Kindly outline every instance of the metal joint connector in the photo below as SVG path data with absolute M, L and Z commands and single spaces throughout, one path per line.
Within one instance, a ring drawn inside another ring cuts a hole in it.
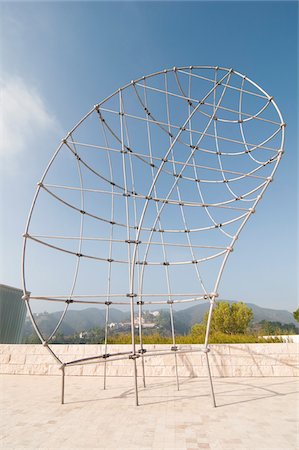
M 130 354 L 129 357 L 129 359 L 135 360 L 140 357 L 140 354 Z

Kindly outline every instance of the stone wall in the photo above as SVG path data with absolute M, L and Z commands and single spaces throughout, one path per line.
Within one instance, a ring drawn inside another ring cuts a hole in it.
M 209 353 L 212 375 L 222 377 L 237 376 L 241 377 L 260 376 L 299 376 L 299 362 L 298 345 L 293 343 L 280 343 L 278 344 L 233 344 L 211 345 L 211 352 Z M 58 364 L 46 348 L 41 345 L 18 345 L 0 344 L 0 373 L 9 374 L 57 375 L 61 373 Z M 146 345 L 147 352 L 144 357 L 146 376 L 175 376 L 174 354 L 151 356 L 149 351 L 167 349 L 165 345 Z M 177 354 L 179 376 L 186 377 L 207 376 L 207 371 L 204 354 L 200 352 Z M 73 360 L 103 354 L 105 346 L 99 345 L 51 345 L 52 349 L 64 363 Z M 126 359 L 113 361 L 107 359 L 107 376 L 129 376 L 133 374 L 133 363 L 127 356 Z M 102 363 L 80 365 L 66 368 L 66 374 L 73 375 L 86 375 L 91 376 L 103 374 L 104 364 Z M 110 345 L 107 353 L 130 352 L 131 348 L 129 345 Z M 184 348 L 195 350 L 201 347 L 196 345 L 185 345 Z M 137 358 L 138 374 L 141 375 L 141 358 Z

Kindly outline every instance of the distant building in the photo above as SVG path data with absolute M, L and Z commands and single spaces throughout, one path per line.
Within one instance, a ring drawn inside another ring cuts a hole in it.
M 5 285 L 0 284 L 0 343 L 5 344 L 16 344 L 22 342 L 23 332 L 26 315 L 26 307 L 25 303 L 22 299 L 23 291 L 19 289 Z
M 134 323 L 135 327 L 137 325 L 139 325 L 139 317 L 135 317 L 134 319 Z M 141 324 L 144 324 L 145 322 L 145 320 L 142 316 L 140 319 Z
M 84 338 L 88 337 L 88 332 L 86 331 L 82 331 L 84 332 L 80 332 L 79 337 L 80 339 L 84 339 Z

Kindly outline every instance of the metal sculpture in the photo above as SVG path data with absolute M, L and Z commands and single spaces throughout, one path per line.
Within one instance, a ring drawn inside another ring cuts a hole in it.
M 154 351 L 152 355 L 173 353 L 178 388 L 177 354 L 194 350 L 176 344 L 173 308 L 176 304 L 203 301 L 210 301 L 205 343 L 199 350 L 205 353 L 213 403 L 216 406 L 209 361 L 209 335 L 213 308 L 218 296 L 218 288 L 225 265 L 245 224 L 253 213 L 271 181 L 283 154 L 285 126 L 282 116 L 273 98 L 249 78 L 234 70 L 221 67 L 191 66 L 161 71 L 135 80 L 94 106 L 63 139 L 39 182 L 30 212 L 24 236 L 23 265 L 23 280 L 24 298 L 34 327 L 40 339 L 61 366 L 64 393 L 65 368 L 78 364 L 104 362 L 104 387 L 106 387 L 106 363 L 111 360 L 130 358 L 134 367 L 135 397 L 138 405 L 137 359 L 141 357 L 144 386 L 145 382 L 144 354 L 150 354 L 143 344 L 142 314 L 145 306 L 167 304 L 169 308 L 172 339 L 172 347 Z M 51 341 L 59 329 L 71 305 L 96 304 L 106 307 L 105 353 L 79 360 L 61 361 L 51 346 Z M 109 311 L 111 305 L 126 305 L 130 308 L 132 350 L 126 353 L 108 354 L 109 330 Z M 32 303 L 37 300 L 63 302 L 65 306 L 55 328 L 46 335 L 37 325 L 32 312 Z M 47 268 L 42 284 L 45 292 L 36 292 L 36 287 L 27 280 L 29 269 L 36 270 L 48 256 L 52 268 L 57 267 L 62 276 L 55 277 Z M 69 277 L 68 268 L 74 263 L 73 277 Z M 138 323 L 139 344 L 136 343 L 136 318 Z M 69 258 L 70 264 L 64 263 L 63 258 Z M 72 233 L 76 224 L 78 233 Z M 61 290 L 55 293 L 55 284 Z

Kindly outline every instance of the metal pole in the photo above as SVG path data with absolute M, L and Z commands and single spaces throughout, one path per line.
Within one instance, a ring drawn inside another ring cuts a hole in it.
M 134 250 L 134 255 L 131 260 L 131 253 L 130 244 L 131 240 L 130 235 L 130 226 L 129 207 L 128 198 L 126 194 L 125 198 L 127 238 L 128 248 L 129 280 L 130 291 L 127 295 L 130 299 L 131 327 L 132 349 L 132 358 L 134 362 L 134 374 L 135 394 L 135 398 L 136 406 L 138 406 L 138 391 L 137 374 L 136 353 L 135 334 L 134 311 L 134 298 L 136 295 L 134 292 L 134 281 L 135 259 L 137 248 L 137 244 L 135 245 Z M 122 94 L 120 89 L 119 92 L 119 97 L 120 119 L 120 128 L 122 152 L 122 165 L 123 171 L 124 191 L 127 195 L 128 192 L 126 168 L 125 153 L 123 118 L 122 111 L 123 113 L 123 109 Z M 137 226 L 137 234 L 141 233 Z M 138 240 L 136 237 L 136 243 Z
M 208 347 L 208 342 L 211 324 L 212 314 L 213 309 L 216 295 L 215 295 L 211 297 L 210 301 L 210 305 L 207 324 L 206 331 L 205 339 L 204 350 L 206 354 L 206 358 L 207 364 L 208 374 L 210 385 L 213 406 L 216 407 L 216 403 L 214 391 L 212 378 L 210 366 L 209 362 L 208 353 L 210 350 Z
M 61 404 L 64 404 L 65 403 L 64 399 L 65 389 L 65 365 L 62 365 L 61 369 L 62 373 L 62 382 L 61 399 Z
M 173 349 L 176 353 L 176 346 L 175 336 L 174 325 L 173 312 L 172 303 L 169 303 L 170 309 L 170 316 L 171 326 Z M 175 366 L 176 378 L 177 390 L 179 390 L 179 382 L 178 371 L 177 360 L 177 356 L 174 352 Z
M 135 402 L 136 406 L 139 406 L 138 388 L 137 381 L 137 368 L 136 357 L 133 358 L 134 362 L 134 373 L 135 389 Z
M 146 387 L 145 378 L 145 369 L 144 358 L 143 349 L 142 330 L 142 306 L 143 302 L 142 301 L 138 301 L 140 302 L 137 302 L 139 311 L 139 332 L 140 344 L 141 356 L 142 368 L 143 386 Z
M 104 352 L 106 356 L 107 354 L 108 335 L 108 330 L 109 312 L 109 306 L 111 302 L 107 301 L 106 304 L 106 310 L 105 329 L 105 344 L 104 342 L 105 348 Z M 104 366 L 104 381 L 103 388 L 105 391 L 106 387 L 106 383 L 107 365 L 107 360 L 105 357 Z
M 208 352 L 209 350 L 207 349 L 206 353 L 206 357 L 208 372 L 209 379 L 211 392 L 213 407 L 215 407 L 217 406 L 216 403 L 214 390 L 213 385 L 212 379 L 210 366 L 209 361 Z

